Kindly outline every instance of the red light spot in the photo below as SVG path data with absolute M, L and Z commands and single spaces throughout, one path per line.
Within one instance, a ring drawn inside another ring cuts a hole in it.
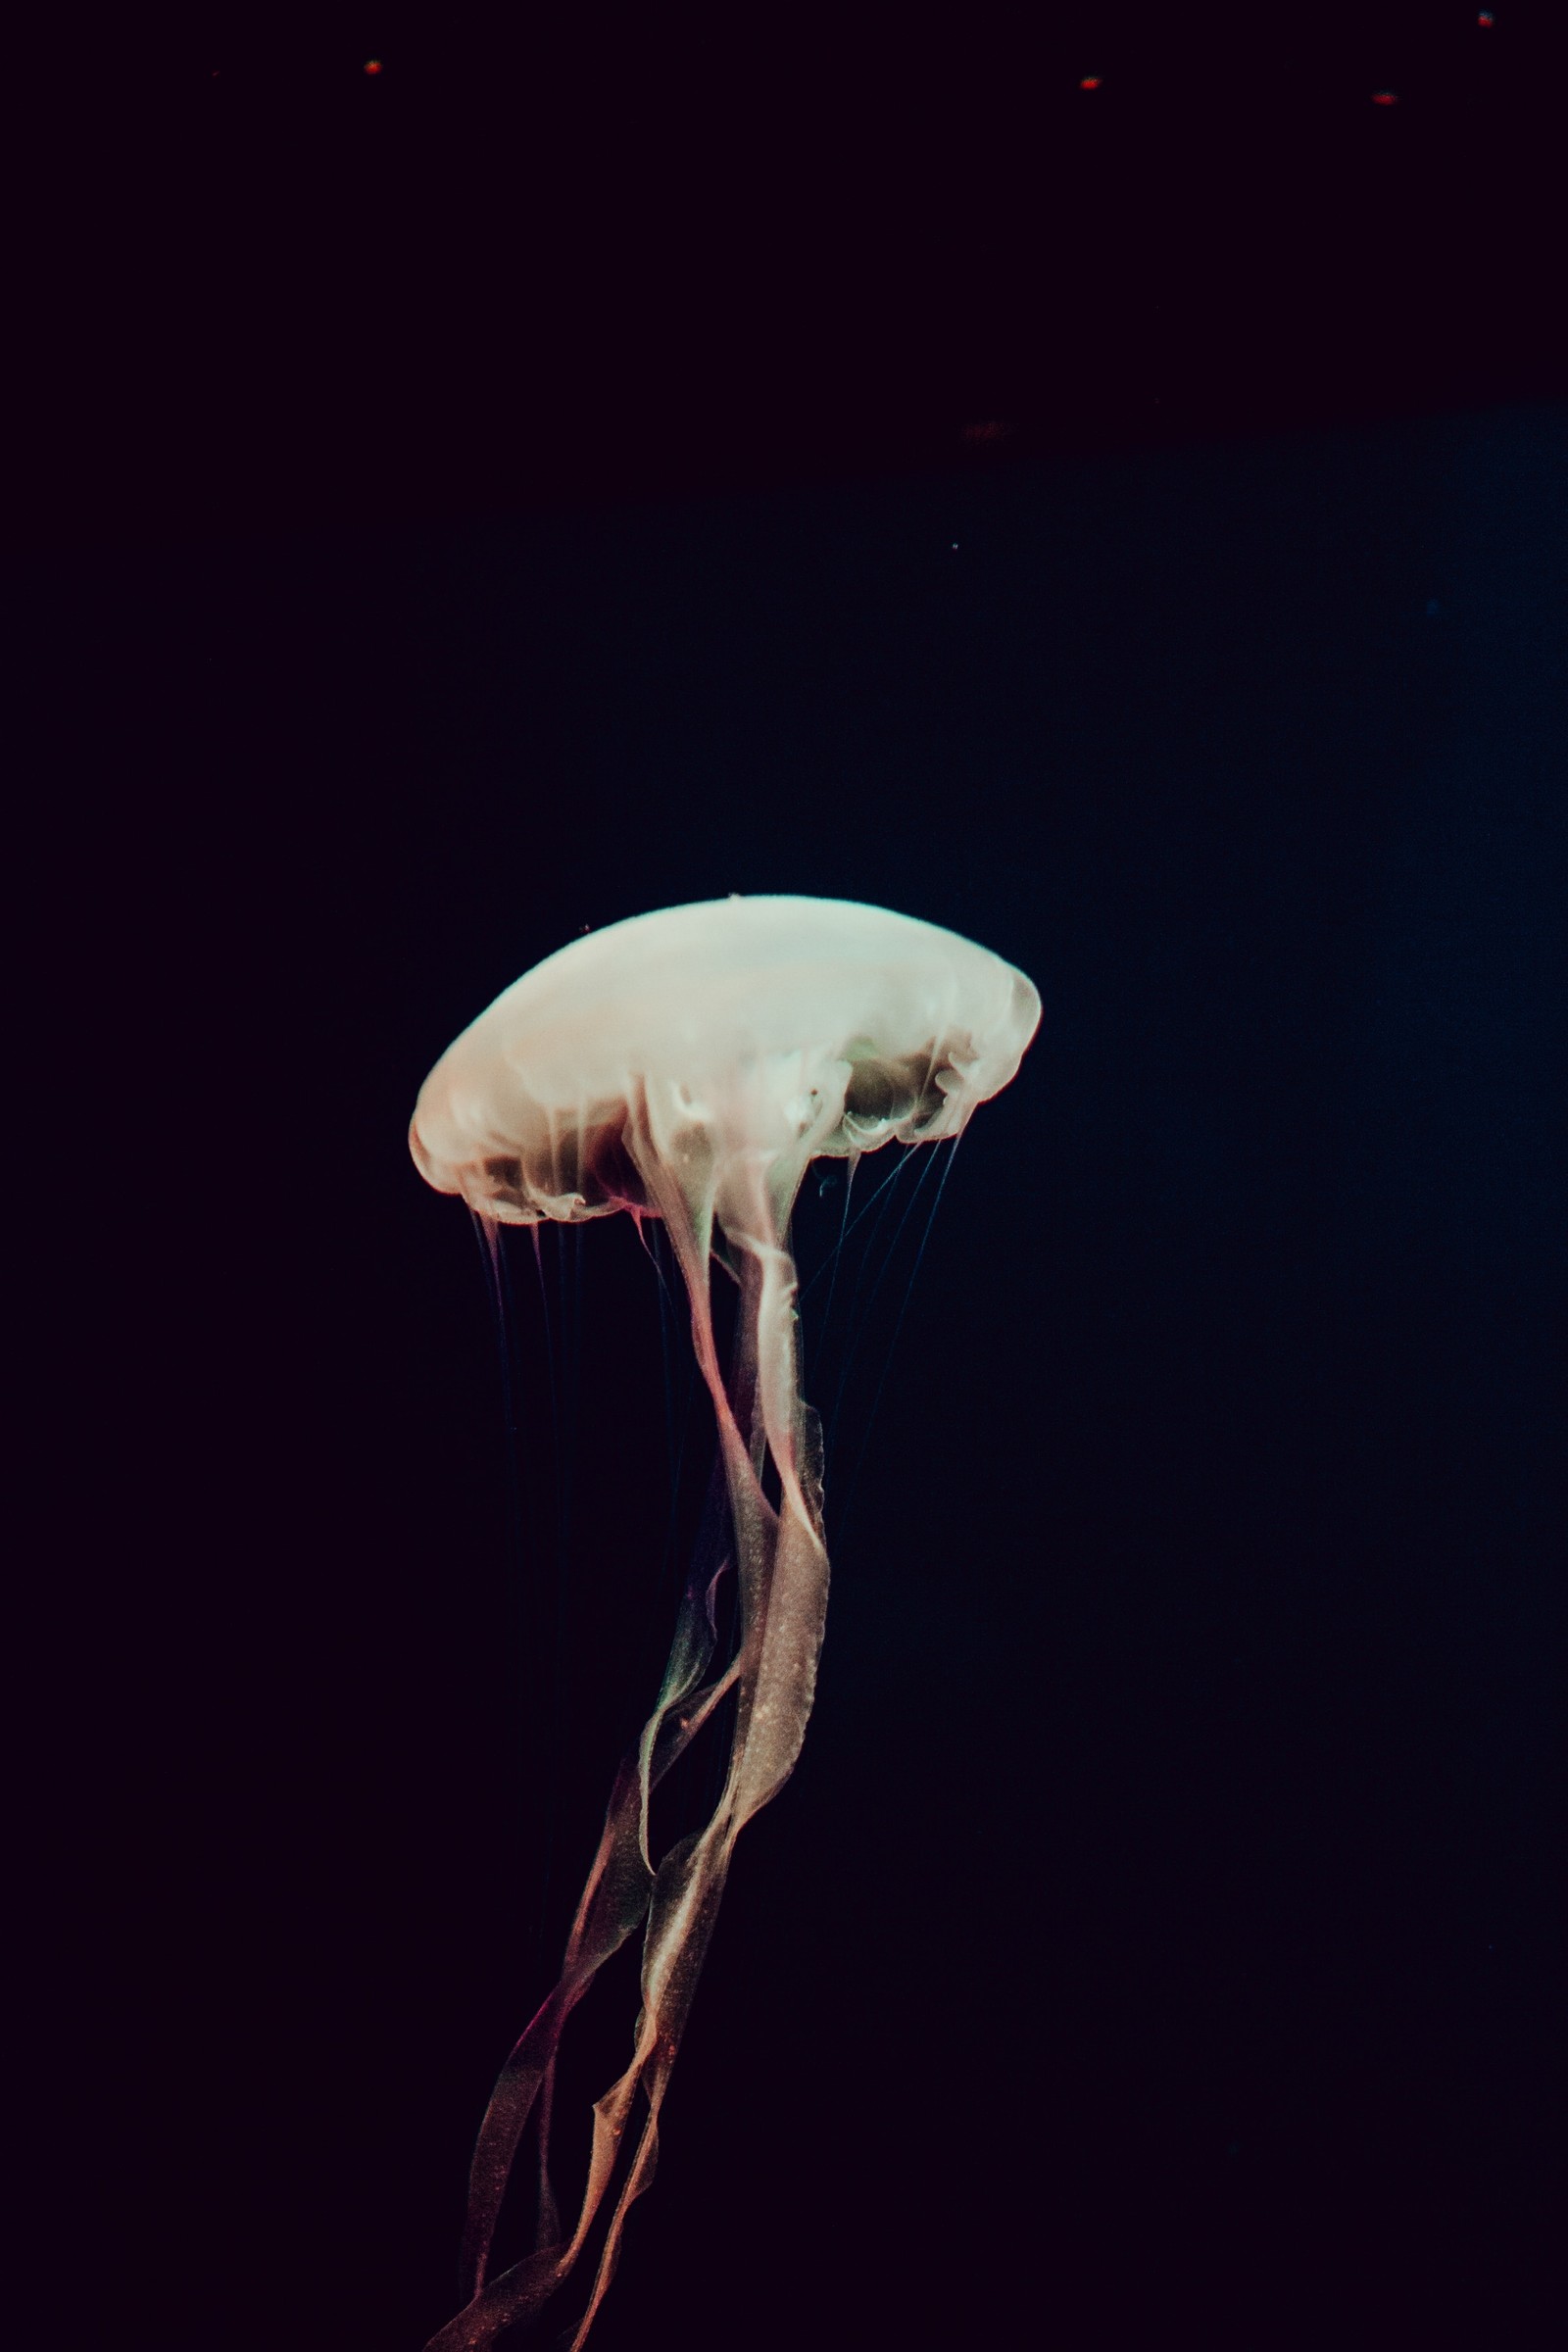
M 1492 26 L 1494 23 L 1494 14 L 1490 11 L 1483 11 L 1478 14 L 1477 22 L 1480 26 Z
M 1373 94 L 1372 103 L 1377 106 L 1388 107 L 1396 106 L 1398 102 L 1397 95 L 1391 91 L 1381 91 Z
M 1102 84 L 1102 77 L 1097 75 L 1083 77 L 1078 85 L 1081 89 L 1090 90 L 1099 88 Z
M 365 63 L 364 71 L 367 75 L 378 75 L 382 71 L 381 60 L 372 58 Z

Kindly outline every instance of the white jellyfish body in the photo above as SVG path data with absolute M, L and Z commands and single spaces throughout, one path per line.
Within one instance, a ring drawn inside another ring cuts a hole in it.
M 410 1148 L 425 1180 L 497 1223 L 575 1222 L 622 1209 L 663 1220 L 688 1289 L 694 1346 L 717 1420 L 732 1524 L 740 1623 L 733 1659 L 705 1684 L 713 1643 L 711 1590 L 688 1586 L 657 1708 L 620 1771 L 558 1981 L 502 2070 L 475 2150 L 465 2250 L 466 2304 L 427 2352 L 469 2352 L 539 2312 L 570 2276 L 616 2179 L 622 2175 L 589 2298 L 570 2344 L 581 2347 L 613 2270 L 626 2212 L 652 2175 L 661 2108 L 738 1832 L 793 1769 L 810 1710 L 827 1595 L 818 1424 L 799 1392 L 790 1211 L 810 1159 L 957 1136 L 974 1109 L 1013 1077 L 1040 1019 L 1039 996 L 1023 974 L 957 935 L 882 909 L 846 902 L 769 896 L 705 903 L 636 917 L 571 943 L 511 986 L 446 1052 L 419 1091 Z M 629 2068 L 597 2104 L 588 2180 L 575 2223 L 562 2227 L 547 2168 L 555 2055 L 565 2020 L 603 1961 L 643 1926 L 642 2005 Z M 710 1822 L 656 1860 L 648 1847 L 650 1790 L 732 1689 L 735 1705 L 727 1779 Z M 490 2240 L 519 2142 L 531 2121 L 540 2144 L 537 2248 L 509 2271 L 488 2277 Z M 721 1242 L 742 1293 L 734 1360 L 726 1376 L 716 1357 L 709 1261 Z M 619 2160 L 639 2089 L 647 2112 L 624 2173 Z M 777 1475 L 776 1506 L 763 1488 L 767 1461 Z

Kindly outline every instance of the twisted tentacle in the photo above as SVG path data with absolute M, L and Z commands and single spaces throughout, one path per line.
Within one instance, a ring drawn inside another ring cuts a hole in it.
M 786 1239 L 793 1185 L 781 1188 L 755 1159 L 718 1166 L 710 1153 L 676 1169 L 650 1134 L 645 1104 L 626 1137 L 653 1209 L 663 1217 L 688 1288 L 695 1351 L 714 1406 L 733 1527 L 740 1614 L 736 1656 L 723 1675 L 702 1686 L 713 1645 L 713 1585 L 688 1585 L 660 1698 L 637 1745 L 618 1770 L 599 1847 L 566 1947 L 561 1977 L 510 2056 L 490 2101 L 473 2161 L 464 2267 L 468 2301 L 425 2352 L 479 2352 L 504 2328 L 532 2319 L 569 2279 L 612 2183 L 639 2089 L 647 2111 L 610 2218 L 587 2306 L 569 2341 L 580 2352 L 617 2262 L 628 2211 L 654 2176 L 662 2108 L 741 1828 L 781 1787 L 798 1757 L 813 1697 L 829 1573 L 822 1534 L 820 1431 L 799 1393 L 795 1340 L 796 1273 Z M 549 2119 L 557 2052 L 566 2020 L 602 1965 L 646 1919 L 639 2016 L 630 2065 L 596 2104 L 587 2180 L 570 2238 L 562 2238 L 548 2169 Z M 727 1777 L 710 1821 L 651 1866 L 647 1832 L 651 1791 L 732 1687 L 737 1699 Z M 492 2279 L 485 2277 L 496 2222 L 523 2131 L 537 2109 L 540 2121 L 539 2240 L 533 2253 Z M 732 1389 L 719 1373 L 708 1285 L 716 1212 L 736 1258 L 742 1310 Z M 780 1485 L 778 1507 L 765 1495 L 760 1469 L 770 1454 Z

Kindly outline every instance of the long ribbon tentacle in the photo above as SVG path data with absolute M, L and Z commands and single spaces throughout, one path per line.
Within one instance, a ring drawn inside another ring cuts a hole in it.
M 717 1359 L 708 1280 L 720 1173 L 710 1160 L 676 1174 L 654 1142 L 645 1106 L 626 1137 L 653 1209 L 662 1217 L 688 1289 L 694 1347 L 714 1409 L 732 1517 L 740 1616 L 736 1655 L 723 1675 L 702 1687 L 713 1643 L 712 1586 L 689 1583 L 660 1698 L 635 1749 L 622 1763 L 558 1982 L 506 2062 L 481 2129 L 472 2170 L 464 2271 L 469 2299 L 425 2352 L 481 2352 L 503 2328 L 533 2318 L 569 2278 L 609 2194 L 639 2089 L 647 2101 L 643 2126 L 611 2215 L 588 2304 L 569 2341 L 580 2352 L 618 2259 L 627 2212 L 653 2177 L 662 2104 L 741 1828 L 780 1788 L 797 1759 L 812 1701 L 827 1595 L 827 1559 L 822 1536 L 820 1429 L 800 1396 L 795 1341 L 796 1273 L 786 1239 L 791 1196 L 770 1192 L 760 1165 L 725 1169 L 721 1214 L 742 1293 L 736 1364 L 727 1390 Z M 556 2056 L 564 2023 L 602 1965 L 645 1919 L 641 2007 L 630 2065 L 596 2104 L 587 2179 L 571 2237 L 562 2242 L 549 2181 L 546 2144 Z M 647 1822 L 652 1789 L 731 1688 L 736 1703 L 727 1777 L 711 1819 L 651 1866 Z M 533 2253 L 493 2278 L 484 2276 L 497 2220 L 521 2134 L 537 2106 L 541 2121 L 540 2240 Z M 768 1454 L 779 1477 L 779 1506 L 768 1500 L 760 1473 Z

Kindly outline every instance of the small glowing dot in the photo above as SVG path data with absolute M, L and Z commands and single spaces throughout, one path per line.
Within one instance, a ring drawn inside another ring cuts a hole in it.
M 1079 85 L 1080 89 L 1089 90 L 1098 89 L 1102 84 L 1102 77 L 1098 75 L 1092 75 L 1081 78 Z
M 953 551 L 956 552 L 959 543 L 953 541 L 952 546 Z
M 364 67 L 364 73 L 368 75 L 378 75 L 382 71 L 382 64 L 379 59 L 373 58 L 367 61 Z
M 1383 107 L 1393 107 L 1398 103 L 1397 95 L 1391 91 L 1382 91 L 1372 94 L 1372 104 Z
M 1494 24 L 1494 14 L 1490 11 L 1483 11 L 1478 14 L 1477 22 L 1479 25 L 1489 27 Z

